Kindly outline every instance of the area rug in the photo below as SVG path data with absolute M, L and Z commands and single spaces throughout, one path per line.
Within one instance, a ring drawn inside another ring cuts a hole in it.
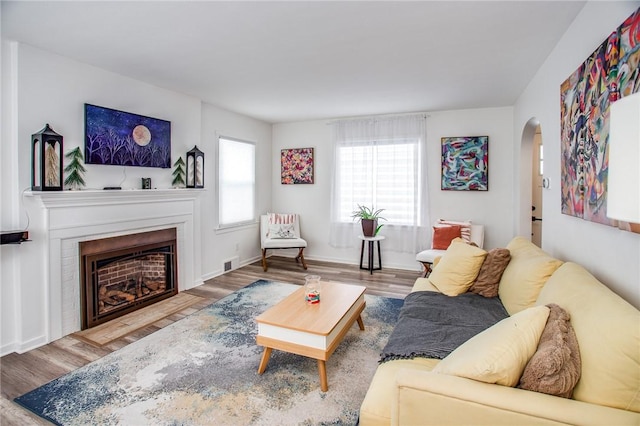
M 156 425 L 349 425 L 357 423 L 359 409 L 374 373 L 382 350 L 397 319 L 403 300 L 365 295 L 367 305 L 362 315 L 365 327 L 363 332 L 354 324 L 326 365 L 329 388 L 327 392 L 321 392 L 316 360 L 274 350 L 265 373 L 258 376 L 257 371 L 263 349 L 255 343 L 257 328 L 254 318 L 293 292 L 298 285 L 260 280 L 163 329 L 15 399 L 17 403 L 55 424 L 70 425 L 101 424 Z

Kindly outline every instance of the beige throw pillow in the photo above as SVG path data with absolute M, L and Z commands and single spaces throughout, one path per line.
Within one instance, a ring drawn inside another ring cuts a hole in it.
M 502 276 L 499 287 L 499 296 L 508 313 L 512 315 L 526 308 L 533 306 L 542 288 L 549 278 L 563 262 L 552 257 L 528 240 L 522 237 L 516 237 L 505 247 L 510 251 L 511 259 Z
M 493 383 L 513 387 L 517 384 L 528 361 L 535 352 L 541 335 L 549 315 L 549 308 L 545 306 L 537 306 L 525 310 L 503 320 L 473 337 L 453 351 L 439 363 L 432 371 L 438 373 L 458 376 L 487 383 Z
M 497 248 L 489 251 L 481 267 L 476 279 L 469 289 L 469 291 L 483 296 L 489 298 L 498 296 L 498 291 L 500 280 L 511 258 L 509 250 L 505 248 Z
M 466 292 L 474 281 L 487 254 L 484 250 L 466 243 L 460 238 L 453 239 L 453 241 L 427 279 L 442 293 L 451 296 L 455 296 Z
M 519 388 L 530 390 L 571 399 L 573 390 L 581 376 L 581 358 L 577 338 L 571 323 L 569 314 L 562 308 L 555 304 L 549 304 L 550 311 L 548 320 L 540 339 L 537 350 L 529 361 L 520 379 Z

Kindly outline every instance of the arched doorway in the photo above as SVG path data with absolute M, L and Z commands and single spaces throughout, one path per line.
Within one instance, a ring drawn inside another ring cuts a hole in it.
M 534 137 L 532 149 L 532 173 L 531 180 L 532 184 L 531 188 L 532 206 L 532 222 L 531 241 L 539 247 L 542 247 L 542 239 L 543 201 L 542 192 L 543 184 L 544 162 L 543 147 L 541 129 L 538 124 Z
M 522 131 L 519 164 L 519 213 L 517 219 L 518 235 L 528 236 L 536 245 L 542 245 L 542 184 L 543 176 L 540 168 L 544 159 L 542 155 L 542 133 L 539 120 L 534 117 L 526 123 Z

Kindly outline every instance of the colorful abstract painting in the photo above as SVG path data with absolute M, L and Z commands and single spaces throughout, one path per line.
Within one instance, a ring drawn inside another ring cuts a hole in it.
M 443 137 L 441 140 L 441 169 L 442 173 L 441 182 L 441 190 L 465 190 L 488 191 L 488 136 L 474 136 L 472 137 Z
M 87 164 L 94 164 L 170 168 L 171 164 L 171 122 L 89 104 L 85 104 L 85 158 Z
M 281 149 L 281 184 L 314 184 L 314 148 L 298 148 L 294 149 Z
M 608 161 L 609 111 L 610 104 L 621 97 L 638 91 L 638 68 L 640 40 L 640 13 L 636 11 L 594 51 L 590 57 L 561 84 L 561 212 L 565 214 L 608 225 L 615 225 L 615 222 L 606 216 Z

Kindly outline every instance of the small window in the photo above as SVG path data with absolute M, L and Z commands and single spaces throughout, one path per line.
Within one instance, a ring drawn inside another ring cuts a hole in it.
M 255 221 L 256 217 L 255 210 L 255 143 L 223 137 L 219 137 L 218 163 L 219 176 L 218 183 L 219 227 L 223 228 Z
M 543 158 L 543 146 L 541 143 L 539 146 L 539 174 L 541 177 L 544 173 L 543 166 L 544 163 Z

